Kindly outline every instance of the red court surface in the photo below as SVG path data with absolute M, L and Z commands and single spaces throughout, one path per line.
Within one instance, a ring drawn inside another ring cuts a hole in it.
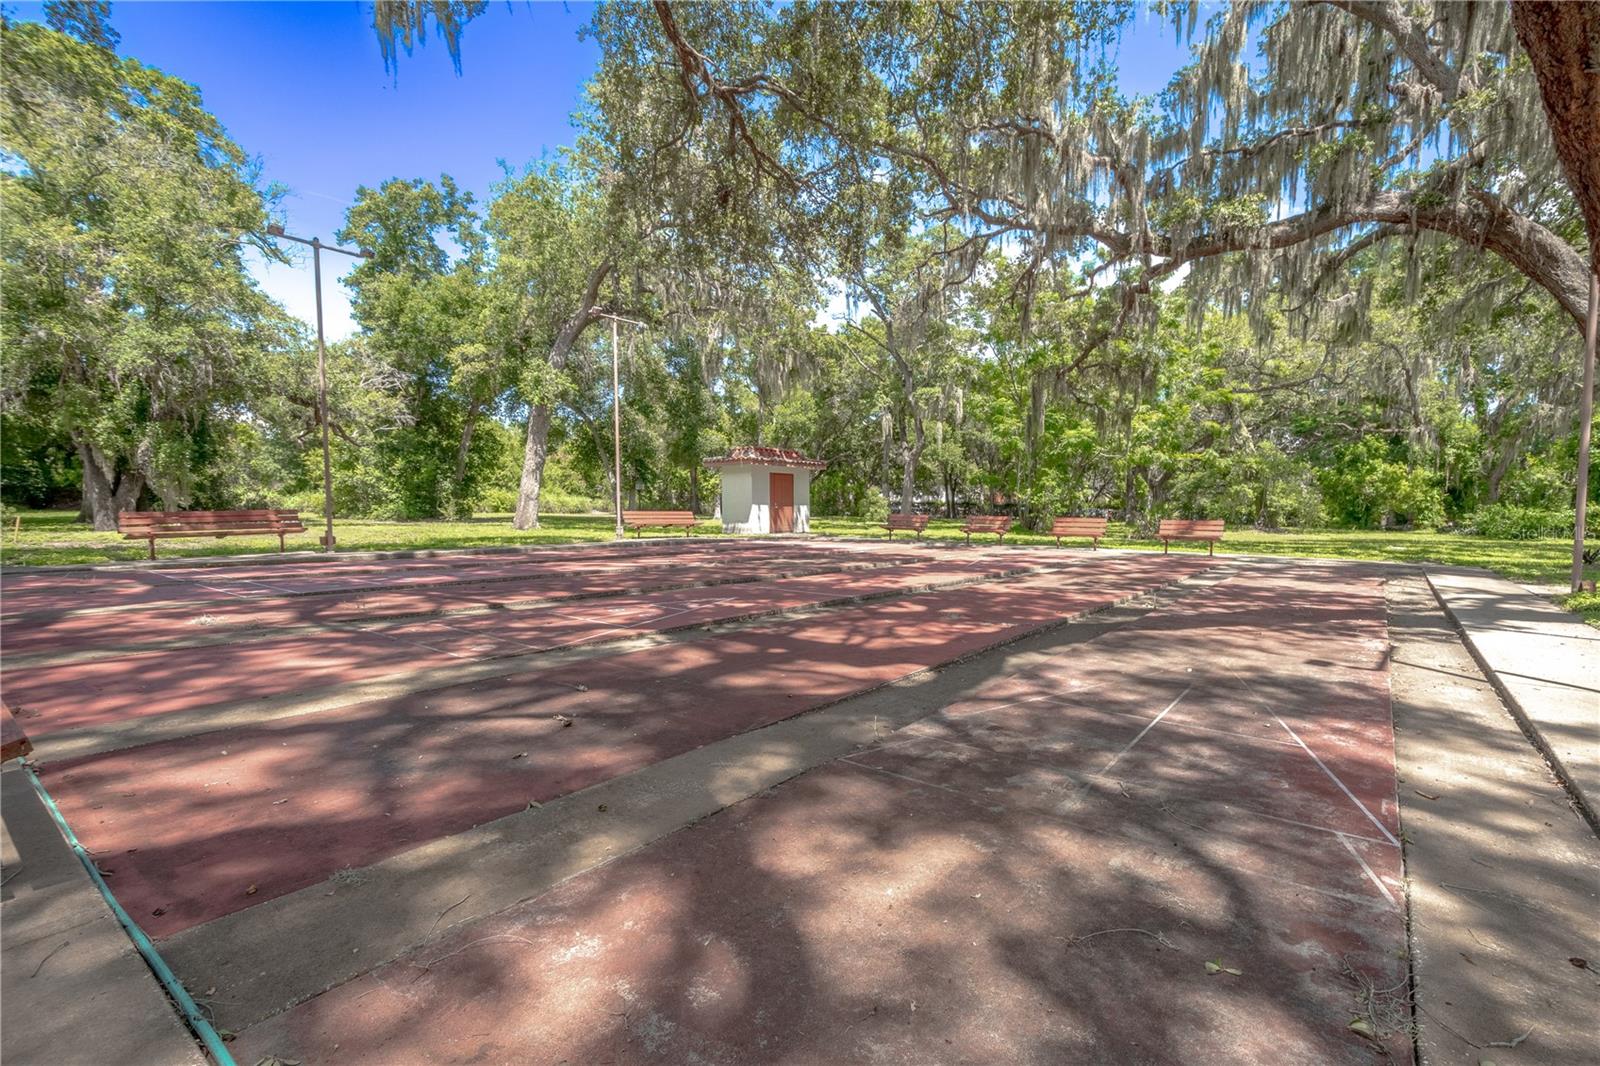
M 1063 572 L 925 593 L 559 667 L 524 672 L 46 765 L 41 774 L 87 849 L 114 858 L 117 894 L 157 937 L 319 882 L 345 867 L 358 866 L 732 735 L 777 721 L 1165 584 L 1208 567 L 1206 559 L 1122 555 Z
M 303 987 L 330 990 L 245 1028 L 234 1045 L 238 1061 L 358 1062 L 1341 1062 L 1410 1061 L 1413 1048 L 1399 1029 L 1371 1042 L 1349 1028 L 1361 990 L 1406 988 L 1406 943 L 1383 585 L 1361 567 L 1296 561 L 1244 564 L 1201 556 L 783 542 L 691 541 L 520 554 L 4 575 L 5 698 L 40 742 L 40 777 L 128 910 L 169 947 L 304 901 L 372 864 L 568 794 L 920 673 L 1149 591 L 1166 589 L 1165 605 L 1114 628 L 1015 661 L 987 656 L 959 687 L 916 678 L 905 727 L 499 912 L 407 937 L 411 950 L 350 980 L 347 968 Z M 121 728 L 123 748 L 63 760 L 49 746 Z M 222 725 L 206 715 L 270 699 L 259 719 Z M 600 642 L 677 629 L 644 649 Z M 170 739 L 138 741 L 150 722 Z
M 1400 1028 L 1370 1041 L 1350 1028 L 1365 995 L 1387 1010 L 1406 987 L 1407 970 L 1383 594 L 1380 580 L 1353 568 L 1280 562 L 1241 573 L 1036 666 L 992 679 L 907 728 L 497 914 L 447 930 L 396 960 L 247 1029 L 236 1044 L 244 1062 L 268 1055 L 311 1062 L 693 1062 L 718 1063 L 1411 1062 L 1414 1049 Z
M 237 643 L 115 655 L 9 670 L 4 675 L 6 691 L 35 735 L 43 736 L 136 718 L 290 694 L 476 660 L 521 655 L 811 606 L 852 597 L 881 596 L 928 586 L 1004 576 L 1034 565 L 1015 558 L 950 558 L 754 583 L 724 584 L 632 596 L 622 595 L 572 605 L 406 621 L 332 634 L 321 632 L 267 640 L 258 632 Z M 1073 566 L 1074 560 L 1056 558 L 1053 566 Z
M 434 557 L 351 560 L 316 556 L 269 563 L 227 563 L 153 569 L 95 570 L 82 569 L 57 572 L 9 572 L 0 578 L 4 617 L 126 607 L 169 602 L 202 603 L 433 585 L 494 583 L 553 574 L 619 570 L 635 572 L 654 567 L 746 560 L 805 562 L 835 562 L 864 552 L 852 545 L 836 549 L 789 542 L 759 544 L 719 541 L 706 544 L 649 542 L 530 551 L 443 555 Z M 876 558 L 883 554 L 868 544 L 866 551 Z
M 5 616 L 9 655 L 52 655 L 137 646 L 167 647 L 187 641 L 215 641 L 222 635 L 258 633 L 280 627 L 363 624 L 377 619 L 512 608 L 517 606 L 691 586 L 708 586 L 913 562 L 926 557 L 907 554 L 827 557 L 816 553 L 692 552 L 679 559 L 619 553 L 591 558 L 551 559 L 538 568 L 517 556 L 504 561 L 498 577 L 488 578 L 480 567 L 458 580 L 428 585 L 400 581 L 394 586 L 375 585 L 369 576 L 352 589 L 333 587 L 282 596 L 269 590 L 235 588 L 225 592 L 183 581 L 163 588 L 139 588 L 137 602 L 106 607 L 103 598 L 79 589 L 57 593 L 54 601 L 72 607 L 37 607 Z M 29 589 L 33 603 L 46 594 L 42 585 Z M 79 575 L 63 575 L 76 583 Z

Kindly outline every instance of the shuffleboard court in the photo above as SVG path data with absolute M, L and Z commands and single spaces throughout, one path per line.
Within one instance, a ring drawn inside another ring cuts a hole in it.
M 787 718 L 1199 572 L 1212 564 L 1207 559 L 1129 555 L 1098 558 L 1092 567 L 912 595 L 559 667 L 523 672 L 43 766 L 42 776 L 88 849 L 115 867 L 117 892 L 154 935 L 163 936 L 318 882 L 332 875 L 752 728 Z
M 318 558 L 267 565 L 236 564 L 120 571 L 6 574 L 0 581 L 5 620 L 142 607 L 169 603 L 204 604 L 278 596 L 309 596 L 423 586 L 492 584 L 548 575 L 621 570 L 636 572 L 653 568 L 747 560 L 761 563 L 837 561 L 853 552 L 830 552 L 802 544 L 757 545 L 718 543 L 668 547 L 602 544 L 562 550 L 365 561 Z
M 947 558 L 808 576 L 586 600 L 579 604 L 455 616 L 445 620 L 397 621 L 335 633 L 317 633 L 270 639 L 258 629 L 239 634 L 245 641 L 119 655 L 111 654 L 7 671 L 4 676 L 7 695 L 37 738 L 144 717 L 264 699 L 493 658 L 501 658 L 808 607 L 855 598 L 884 596 L 936 586 L 984 580 L 1039 569 L 1045 564 L 986 556 L 975 559 Z M 1056 558 L 1045 563 L 1071 567 L 1075 561 Z
M 245 1056 L 360 1063 L 475 1061 L 739 1061 L 828 1062 L 1405 1062 L 1414 1054 L 1403 1026 L 1362 1035 L 1352 1019 L 1406 1010 L 1407 961 L 1382 583 L 1374 574 L 1298 562 L 1257 566 L 1042 664 L 998 677 L 896 733 L 508 909 L 433 937 L 396 960 L 244 1030 L 237 1044 Z
M 79 605 L 82 598 L 70 592 L 55 597 L 74 606 L 7 617 L 7 651 L 13 656 L 64 655 L 135 646 L 169 647 L 186 640 L 211 644 L 236 634 L 257 634 L 277 628 L 359 624 L 383 618 L 498 610 L 553 601 L 704 585 L 726 584 L 912 562 L 927 557 L 908 554 L 836 557 L 751 554 L 720 559 L 659 560 L 640 566 L 630 557 L 596 551 L 594 557 L 530 571 L 518 566 L 518 576 L 492 582 L 467 580 L 438 585 L 389 587 L 368 582 L 358 590 L 337 590 L 295 595 L 211 595 L 202 589 L 188 600 L 187 586 L 165 599 L 137 603 L 134 610 L 110 612 Z

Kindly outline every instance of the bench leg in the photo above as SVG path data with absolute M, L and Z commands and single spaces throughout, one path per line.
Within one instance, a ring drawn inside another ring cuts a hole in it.
M 1208 557 L 1214 556 L 1214 541 L 1208 541 Z
M 280 554 L 285 552 L 285 534 L 281 532 L 279 534 L 280 544 Z
M 149 552 L 149 560 L 156 560 L 155 538 L 148 538 Z
M 1093 538 L 1091 548 L 1093 551 L 1098 549 L 1098 538 Z
M 1060 536 L 1055 538 L 1056 545 L 1059 549 L 1061 546 L 1061 540 Z
M 1164 555 L 1168 553 L 1168 549 L 1169 543 L 1166 539 L 1163 539 L 1163 553 Z

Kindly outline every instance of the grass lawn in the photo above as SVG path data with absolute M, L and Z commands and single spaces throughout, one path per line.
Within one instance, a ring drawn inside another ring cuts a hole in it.
M 1571 542 L 1560 540 L 1496 540 L 1448 533 L 1351 531 L 1264 532 L 1247 529 L 1227 532 L 1223 548 L 1245 553 L 1450 564 L 1487 568 L 1520 582 L 1565 585 L 1570 564 Z M 510 515 L 498 514 L 457 521 L 413 521 L 339 520 L 335 527 L 341 551 L 436 549 L 610 540 L 614 532 L 609 515 L 544 515 L 540 530 L 522 532 L 510 528 Z M 146 542 L 125 540 L 116 532 L 96 533 L 78 522 L 69 511 L 20 511 L 20 530 L 14 531 L 15 516 L 8 519 L 0 539 L 0 563 L 6 566 L 77 564 L 140 560 L 147 556 Z M 231 537 L 220 539 L 172 539 L 157 544 L 161 559 L 276 552 L 276 537 Z M 882 536 L 882 528 L 859 518 L 812 518 L 813 532 L 826 535 Z M 1160 542 L 1134 537 L 1126 526 L 1111 525 L 1104 546 L 1124 548 L 1156 548 Z M 1566 605 L 1600 626 L 1600 595 L 1570 596 Z M 959 520 L 934 519 L 927 530 L 927 538 L 961 540 Z M 291 551 L 315 551 L 319 529 L 290 538 Z M 1053 545 L 1048 536 L 1020 533 L 1007 536 L 1007 543 Z M 719 533 L 721 527 L 710 519 L 701 522 L 696 533 Z M 1190 545 L 1181 550 L 1204 550 Z

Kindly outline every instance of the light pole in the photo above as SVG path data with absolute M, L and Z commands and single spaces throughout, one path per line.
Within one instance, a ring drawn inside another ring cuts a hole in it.
M 615 539 L 620 540 L 625 537 L 621 500 L 620 465 L 620 415 L 618 335 L 618 323 L 626 323 L 643 328 L 645 323 L 604 312 L 596 312 L 596 317 L 608 319 L 612 322 L 612 354 L 611 363 L 613 422 L 613 455 Z
M 325 245 L 316 237 L 307 239 L 287 234 L 281 225 L 270 224 L 266 231 L 271 236 L 310 246 L 313 251 L 318 360 L 318 409 L 321 432 L 325 533 L 322 539 L 325 552 L 332 553 L 336 547 L 333 529 L 333 501 L 331 475 L 330 422 L 327 398 L 327 376 L 321 284 L 320 252 L 325 249 L 358 258 L 371 259 L 375 253 L 367 249 L 350 250 L 333 245 Z

